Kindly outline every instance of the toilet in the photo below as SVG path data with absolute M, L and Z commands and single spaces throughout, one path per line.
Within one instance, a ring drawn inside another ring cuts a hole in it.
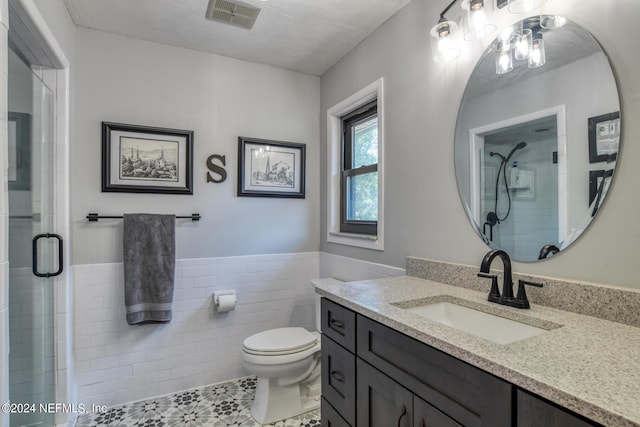
M 311 332 L 301 327 L 289 327 L 273 329 L 258 333 L 245 339 L 243 345 L 243 357 L 244 365 L 250 373 L 257 376 L 255 397 L 251 407 L 251 414 L 256 421 L 262 424 L 267 424 L 293 417 L 318 408 L 320 404 L 321 381 L 320 376 L 320 296 L 316 294 L 316 331 Z M 326 278 L 311 280 L 313 286 L 324 283 L 342 283 L 335 279 Z

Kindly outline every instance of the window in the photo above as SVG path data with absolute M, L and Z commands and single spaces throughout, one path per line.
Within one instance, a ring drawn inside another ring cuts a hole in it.
M 327 112 L 327 242 L 383 251 L 384 247 L 384 178 L 383 155 L 384 151 L 383 88 L 383 79 L 379 79 L 331 108 Z
M 377 100 L 374 100 L 341 118 L 343 131 L 342 146 L 341 200 L 341 218 L 340 231 L 373 235 L 377 235 L 378 205 L 378 127 Z

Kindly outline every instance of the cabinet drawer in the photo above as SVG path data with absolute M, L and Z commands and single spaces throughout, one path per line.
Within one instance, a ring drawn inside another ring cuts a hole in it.
M 321 403 L 321 427 L 351 427 L 332 406 L 328 403 L 326 399 L 322 398 Z
M 536 427 L 540 426 L 551 427 L 596 427 L 601 425 L 594 422 L 585 420 L 565 409 L 563 409 L 525 391 L 517 389 L 517 427 Z
M 358 356 L 391 377 L 436 408 L 460 424 L 469 427 L 492 427 L 511 426 L 512 404 L 512 385 L 479 369 L 363 316 L 357 315 L 358 331 L 357 342 Z
M 356 387 L 355 378 L 356 372 L 355 363 L 355 355 L 349 352 L 323 334 L 321 343 L 322 349 L 322 367 L 321 371 L 322 383 L 322 395 L 350 425 L 355 425 L 356 401 Z
M 356 317 L 354 312 L 331 301 L 322 297 L 321 304 L 321 326 L 322 332 L 339 344 L 353 353 L 355 353 Z

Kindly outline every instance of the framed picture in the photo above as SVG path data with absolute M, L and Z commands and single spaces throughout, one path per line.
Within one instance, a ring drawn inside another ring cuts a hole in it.
M 113 192 L 180 194 L 193 194 L 193 131 L 160 128 L 107 122 L 102 122 L 102 192 Z
M 29 191 L 31 188 L 31 115 L 26 113 L 8 112 L 8 189 L 16 191 Z
M 589 118 L 588 123 L 589 155 L 589 163 L 604 162 L 612 162 L 616 160 L 619 146 L 620 136 L 620 111 Z
M 238 137 L 238 196 L 268 197 L 305 198 L 305 165 L 306 145 L 304 144 L 264 140 L 244 137 Z
M 589 171 L 589 206 L 593 205 L 592 218 L 596 214 L 608 191 L 611 181 L 613 175 L 614 169 L 610 169 L 608 170 L 595 170 Z

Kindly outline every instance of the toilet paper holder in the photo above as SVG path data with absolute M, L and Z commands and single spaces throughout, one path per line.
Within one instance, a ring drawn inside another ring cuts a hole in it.
M 234 290 L 222 290 L 218 291 L 213 291 L 213 301 L 214 307 L 216 312 L 222 313 L 230 311 L 234 309 L 237 301 L 236 294 Z

